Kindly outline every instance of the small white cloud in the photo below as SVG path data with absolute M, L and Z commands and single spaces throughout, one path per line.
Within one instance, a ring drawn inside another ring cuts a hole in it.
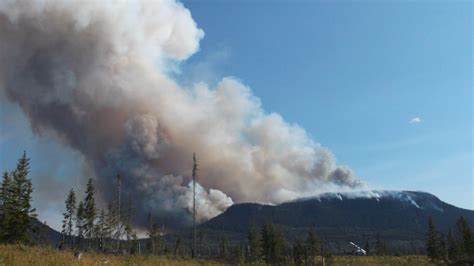
M 410 124 L 419 123 L 422 121 L 421 118 L 417 117 L 412 118 L 409 122 Z

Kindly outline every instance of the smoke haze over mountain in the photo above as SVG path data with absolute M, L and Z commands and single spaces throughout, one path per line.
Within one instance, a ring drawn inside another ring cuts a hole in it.
M 0 1 L 0 91 L 9 101 L 18 105 L 27 116 L 34 132 L 40 136 L 52 137 L 82 154 L 87 164 L 93 170 L 100 197 L 106 201 L 113 200 L 115 176 L 119 173 L 123 178 L 125 193 L 133 196 L 137 209 L 137 223 L 143 220 L 149 209 L 158 214 L 162 222 L 179 226 L 189 223 L 188 209 L 192 206 L 192 194 L 189 187 L 192 164 L 192 153 L 196 152 L 199 164 L 198 181 L 198 218 L 202 220 L 215 216 L 235 202 L 251 201 L 256 202 L 277 203 L 334 189 L 348 190 L 365 186 L 348 167 L 337 165 L 331 152 L 311 139 L 302 127 L 287 123 L 278 113 L 266 113 L 249 88 L 233 77 L 223 78 L 214 88 L 200 82 L 189 88 L 183 88 L 167 74 L 168 63 L 185 60 L 199 50 L 199 43 L 205 32 L 198 28 L 189 11 L 180 3 L 172 1 L 23 1 Z

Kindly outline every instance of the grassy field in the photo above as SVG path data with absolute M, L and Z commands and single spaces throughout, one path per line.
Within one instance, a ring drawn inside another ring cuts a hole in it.
M 362 265 L 366 266 L 393 265 L 405 265 L 409 266 L 414 265 L 414 266 L 433 265 L 426 256 L 369 256 L 365 257 L 345 256 L 336 256 L 333 258 L 334 264 L 332 265 L 358 265 L 362 266 Z
M 72 251 L 61 251 L 52 249 L 35 247 L 21 247 L 17 245 L 0 245 L 0 265 L 36 265 L 40 266 L 45 265 L 218 265 L 218 263 L 208 260 L 202 260 L 178 259 L 159 256 L 141 256 L 135 255 L 119 256 L 96 253 L 84 253 L 80 260 L 76 259 Z
M 216 261 L 206 260 L 177 259 L 158 256 L 137 256 L 133 255 L 123 256 L 119 256 L 89 253 L 84 254 L 80 260 L 76 259 L 71 251 L 60 251 L 51 249 L 34 247 L 21 247 L 17 245 L 0 245 L 0 265 L 36 265 L 40 266 L 45 265 L 218 265 L 223 264 Z M 397 257 L 393 256 L 377 257 L 333 256 L 333 265 L 362 265 L 366 266 L 377 265 L 431 265 L 427 257 L 423 256 L 403 256 Z

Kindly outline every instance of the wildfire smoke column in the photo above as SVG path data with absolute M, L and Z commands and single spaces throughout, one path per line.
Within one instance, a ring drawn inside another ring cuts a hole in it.
M 0 4 L 0 94 L 2 99 L 18 105 L 28 118 L 33 132 L 40 137 L 52 138 L 77 151 L 84 157 L 88 167 L 94 171 L 100 195 L 104 201 L 112 201 L 116 194 L 109 189 L 113 184 L 113 177 L 120 173 L 122 177 L 122 194 L 133 195 L 137 208 L 136 223 L 145 223 L 147 210 L 153 209 L 159 216 L 158 222 L 173 226 L 188 225 L 193 221 L 188 212 L 193 209 L 194 195 L 196 202 L 196 220 L 201 221 L 217 215 L 236 201 L 277 203 L 330 190 L 350 190 L 365 185 L 346 167 L 337 165 L 330 151 L 313 141 L 300 126 L 287 123 L 278 113 L 265 113 L 259 100 L 237 78 L 225 77 L 214 88 L 200 82 L 189 88 L 183 88 L 169 76 L 169 62 L 183 61 L 199 50 L 199 42 L 204 36 L 204 31 L 198 28 L 189 11 L 181 3 L 169 0 L 155 1 L 100 1 L 46 0 L 42 1 L 2 0 Z M 189 157 L 194 151 L 200 155 L 200 183 L 193 182 L 189 166 Z

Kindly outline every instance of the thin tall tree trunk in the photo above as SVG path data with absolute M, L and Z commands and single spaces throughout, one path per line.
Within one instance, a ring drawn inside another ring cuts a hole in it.
M 116 232 L 117 237 L 117 241 L 116 246 L 117 252 L 119 251 L 120 241 L 120 230 L 121 226 L 120 221 L 121 203 L 121 179 L 120 175 L 117 176 L 118 188 L 118 204 L 117 223 L 117 234 Z
M 196 180 L 197 168 L 196 155 L 197 154 L 193 153 L 193 173 L 192 171 L 193 179 L 193 218 L 192 247 L 192 258 L 195 258 L 196 254 Z

